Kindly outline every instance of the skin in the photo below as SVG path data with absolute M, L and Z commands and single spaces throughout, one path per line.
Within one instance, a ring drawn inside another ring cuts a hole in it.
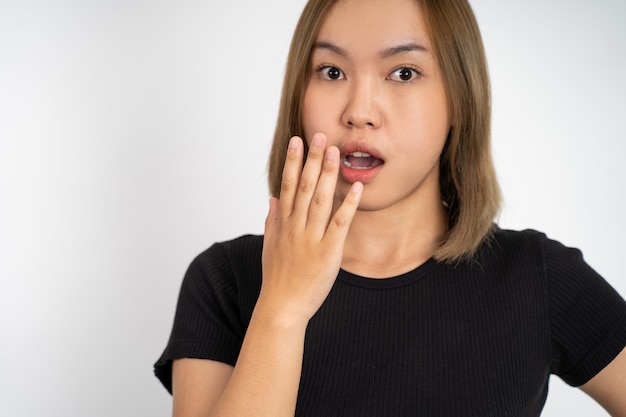
M 421 11 L 413 0 L 403 0 L 390 3 L 382 1 L 340 1 L 330 12 L 321 28 L 312 56 L 312 74 L 303 103 L 303 124 L 306 138 L 312 138 L 316 132 L 325 132 L 330 143 L 345 152 L 357 145 L 372 148 L 384 164 L 376 176 L 365 183 L 364 195 L 347 239 L 342 267 L 354 273 L 374 278 L 390 277 L 412 270 L 432 256 L 446 230 L 446 214 L 442 205 L 439 184 L 439 160 L 450 126 L 450 118 L 443 81 L 425 27 Z M 351 183 L 340 174 L 335 195 L 335 205 L 346 195 Z
M 173 362 L 174 417 L 215 416 L 262 416 L 283 417 L 294 416 L 307 324 L 328 296 L 340 268 L 371 278 L 391 277 L 413 269 L 431 257 L 446 230 L 446 218 L 440 197 L 438 162 L 450 124 L 443 82 L 432 51 L 420 10 L 412 0 L 342 0 L 334 6 L 323 24 L 312 57 L 312 76 L 305 92 L 303 119 L 309 150 L 304 166 L 304 143 L 296 136 L 290 141 L 283 175 L 280 199 L 271 199 L 266 223 L 262 261 L 263 279 L 262 288 L 235 368 L 211 360 L 182 359 Z M 626 417 L 623 391 L 626 360 L 623 354 L 582 388 L 616 416 Z M 363 175 L 364 182 L 351 183 L 342 171 L 342 153 L 357 146 L 371 148 L 384 163 L 375 175 Z
M 581 386 L 580 389 L 591 397 L 597 402 L 613 417 L 626 417 L 626 348 L 624 348 L 620 354 L 607 366 L 589 381 Z

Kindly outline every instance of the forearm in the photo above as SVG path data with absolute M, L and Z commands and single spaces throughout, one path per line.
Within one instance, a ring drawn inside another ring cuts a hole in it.
M 301 373 L 306 322 L 280 318 L 280 316 L 261 308 L 256 308 L 250 322 L 234 372 L 216 408 L 212 414 L 213 417 L 244 417 L 248 416 L 263 417 L 290 417 L 294 415 Z
M 271 197 L 265 228 L 262 259 L 263 271 L 262 288 L 233 373 L 213 413 L 212 417 L 294 417 L 303 359 L 305 333 L 309 321 L 323 303 L 332 288 L 341 264 L 344 243 L 362 194 L 362 183 L 354 183 L 336 211 L 334 195 L 339 171 L 340 153 L 336 146 L 327 147 L 327 137 L 316 133 L 309 144 L 309 154 L 303 169 L 304 145 L 301 138 L 293 137 L 290 141 L 283 173 L 280 200 Z

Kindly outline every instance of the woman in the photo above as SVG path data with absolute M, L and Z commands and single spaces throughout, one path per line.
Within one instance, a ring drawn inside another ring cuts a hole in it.
M 292 42 L 279 118 L 270 159 L 270 206 L 263 236 L 248 236 L 215 245 L 194 260 L 185 278 L 170 344 L 156 366 L 157 374 L 174 395 L 174 415 L 337 416 L 421 415 L 438 416 L 538 416 L 545 402 L 549 375 L 553 373 L 590 394 L 614 416 L 626 416 L 626 398 L 623 394 L 626 375 L 626 302 L 583 262 L 580 253 L 533 231 L 515 232 L 501 230 L 492 224 L 501 202 L 489 149 L 490 102 L 486 65 L 480 35 L 469 5 L 464 1 L 367 0 L 311 1 L 305 7 Z

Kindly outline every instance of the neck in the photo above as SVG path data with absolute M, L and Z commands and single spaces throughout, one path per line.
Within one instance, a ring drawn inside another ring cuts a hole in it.
M 439 195 L 424 203 L 406 202 L 412 206 L 408 209 L 399 205 L 375 211 L 357 211 L 345 244 L 342 268 L 358 275 L 374 278 L 384 278 L 396 276 L 414 269 L 428 260 L 440 246 L 446 234 L 448 221 L 446 212 Z

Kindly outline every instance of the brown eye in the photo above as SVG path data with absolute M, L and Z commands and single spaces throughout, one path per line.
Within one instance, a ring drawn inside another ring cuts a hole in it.
M 341 77 L 341 73 L 339 69 L 334 67 L 330 67 L 327 73 L 329 78 L 332 79 L 338 79 Z
M 409 82 L 416 78 L 420 76 L 420 73 L 416 70 L 412 68 L 407 67 L 404 67 L 394 70 L 389 77 L 391 80 L 401 82 Z
M 322 66 L 317 69 L 317 71 L 321 74 L 324 79 L 333 81 L 336 80 L 340 80 L 345 79 L 345 77 L 343 73 L 339 68 L 332 66 Z
M 410 69 L 404 68 L 399 71 L 399 76 L 403 81 L 407 81 L 411 79 L 413 74 L 412 75 L 412 71 Z

